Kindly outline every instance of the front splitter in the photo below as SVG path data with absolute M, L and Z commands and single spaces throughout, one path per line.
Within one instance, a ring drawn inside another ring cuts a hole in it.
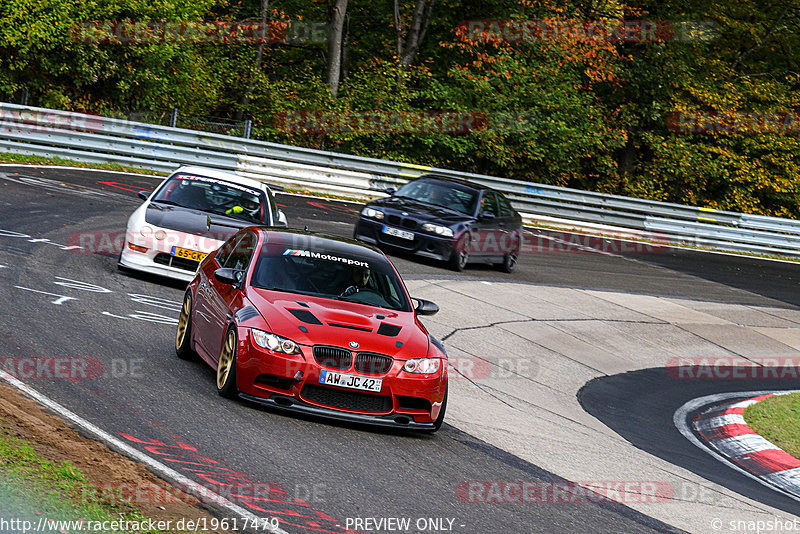
M 401 415 L 374 415 L 349 413 L 311 405 L 292 397 L 277 395 L 268 398 L 264 398 L 239 392 L 239 398 L 246 401 L 289 412 L 311 415 L 328 419 L 387 427 L 430 432 L 436 430 L 434 423 L 422 423 L 414 421 L 411 416 Z M 398 418 L 408 419 L 408 422 L 399 422 Z

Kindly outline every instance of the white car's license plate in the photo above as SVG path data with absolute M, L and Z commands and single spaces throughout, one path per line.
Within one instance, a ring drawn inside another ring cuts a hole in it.
M 383 228 L 383 233 L 393 236 L 408 240 L 413 240 L 415 235 L 411 232 L 406 231 L 384 225 Z
M 373 392 L 380 392 L 382 387 L 382 379 L 371 378 L 352 375 L 325 370 L 321 370 L 319 381 L 322 384 Z
M 207 254 L 202 252 L 182 248 L 174 246 L 171 249 L 171 255 L 177 257 L 191 260 L 195 261 L 200 262 L 204 259 Z

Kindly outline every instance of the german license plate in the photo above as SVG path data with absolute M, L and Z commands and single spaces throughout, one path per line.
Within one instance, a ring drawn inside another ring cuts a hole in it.
M 382 387 L 382 379 L 364 377 L 335 372 L 325 370 L 321 370 L 319 382 L 321 384 L 336 386 L 346 388 L 374 392 L 380 392 Z
M 177 257 L 191 260 L 199 262 L 203 260 L 207 254 L 202 252 L 196 251 L 191 250 L 173 246 L 171 250 L 171 255 Z
M 393 236 L 408 240 L 413 240 L 415 235 L 411 232 L 406 231 L 384 225 L 383 228 L 383 233 Z

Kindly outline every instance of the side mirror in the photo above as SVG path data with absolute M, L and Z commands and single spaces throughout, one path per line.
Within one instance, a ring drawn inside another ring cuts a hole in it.
M 244 271 L 228 268 L 219 268 L 214 273 L 214 278 L 219 282 L 231 285 L 238 288 L 243 277 Z
M 392 187 L 388 187 L 390 188 L 386 188 L 384 191 L 387 195 L 392 196 L 396 193 L 396 189 Z
M 485 211 L 480 214 L 480 219 L 483 220 L 491 220 L 495 218 L 495 214 L 493 212 Z
M 139 199 L 146 200 L 149 198 L 151 192 L 142 190 L 138 192 Z
M 433 302 L 427 300 L 421 299 L 413 299 L 417 301 L 417 305 L 415 308 L 416 313 L 420 315 L 432 315 L 436 314 L 439 310 L 438 305 Z
M 281 226 L 285 227 L 288 226 L 288 222 L 286 216 L 282 210 L 278 210 L 277 215 L 278 213 L 278 217 L 277 221 L 276 226 Z

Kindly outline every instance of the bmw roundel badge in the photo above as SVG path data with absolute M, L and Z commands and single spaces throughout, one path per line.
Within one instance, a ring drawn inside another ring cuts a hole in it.
M 360 345 L 356 342 L 355 341 L 351 341 L 350 343 L 349 341 L 349 347 L 353 349 L 358 349 Z

